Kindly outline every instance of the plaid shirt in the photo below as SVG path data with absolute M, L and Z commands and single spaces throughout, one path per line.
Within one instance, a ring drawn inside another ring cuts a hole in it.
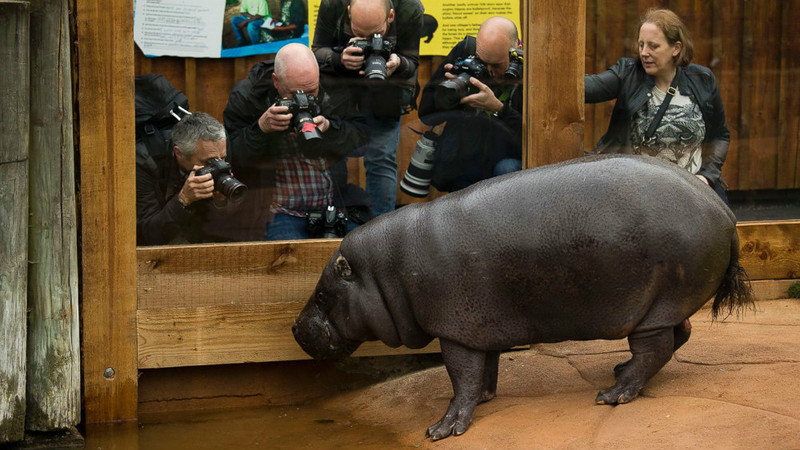
M 278 165 L 276 170 L 275 199 L 271 206 L 271 211 L 304 218 L 306 211 L 322 210 L 333 202 L 333 187 L 331 175 L 325 158 L 307 158 L 299 154 L 292 155 L 284 154 L 279 157 Z

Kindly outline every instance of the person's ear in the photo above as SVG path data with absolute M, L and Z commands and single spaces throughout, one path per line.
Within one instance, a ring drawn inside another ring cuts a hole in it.
M 679 55 L 682 49 L 682 42 L 678 41 L 674 44 L 673 49 L 673 55 L 671 55 L 675 58 Z
M 351 19 L 351 8 L 349 4 L 347 7 L 347 13 L 348 19 Z
M 278 91 L 280 97 L 281 88 L 280 85 L 280 81 L 275 72 L 272 73 L 272 78 L 273 84 L 276 90 L 277 91 Z
M 394 9 L 390 9 L 389 13 L 387 17 L 387 23 L 392 23 L 393 21 L 395 16 Z

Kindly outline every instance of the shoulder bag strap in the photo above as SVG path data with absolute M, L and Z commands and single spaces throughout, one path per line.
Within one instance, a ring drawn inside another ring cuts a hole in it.
M 656 130 L 671 100 L 677 92 L 677 72 L 661 104 L 644 137 L 643 143 L 651 143 L 653 139 Z

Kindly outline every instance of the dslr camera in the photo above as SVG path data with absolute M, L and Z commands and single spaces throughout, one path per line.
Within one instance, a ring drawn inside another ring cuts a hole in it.
M 347 217 L 342 209 L 337 209 L 330 204 L 325 210 L 319 211 L 310 211 L 306 213 L 306 228 L 310 238 L 333 238 L 342 237 L 346 234 L 348 221 Z
M 478 92 L 478 88 L 472 85 L 469 80 L 471 76 L 481 80 L 489 79 L 489 73 L 485 65 L 476 56 L 470 56 L 466 58 L 458 60 L 454 63 L 450 73 L 457 76 L 452 79 L 448 79 L 435 86 L 434 102 L 437 109 L 442 110 L 449 110 L 457 108 L 461 99 L 466 96 Z
M 508 81 L 516 81 L 521 79 L 523 74 L 524 51 L 513 47 L 509 49 L 509 56 L 510 62 L 508 67 L 504 73 L 504 78 Z
M 298 90 L 289 99 L 281 99 L 276 102 L 276 106 L 284 106 L 288 107 L 288 113 L 292 113 L 292 125 L 298 133 L 302 135 L 305 140 L 321 139 L 321 134 L 317 128 L 317 124 L 313 122 L 313 118 L 321 114 L 321 109 L 315 96 L 306 94 L 303 90 Z
M 352 46 L 360 48 L 365 59 L 364 68 L 366 79 L 384 80 L 388 77 L 386 63 L 391 54 L 393 45 L 390 41 L 384 40 L 381 34 L 374 34 L 372 38 L 368 39 L 357 40 L 352 43 Z
M 247 188 L 244 184 L 232 176 L 231 166 L 228 162 L 218 158 L 212 158 L 207 161 L 205 166 L 195 171 L 195 176 L 199 176 L 207 174 L 211 174 L 214 182 L 214 189 L 222 194 L 234 203 L 240 202 L 243 198 Z

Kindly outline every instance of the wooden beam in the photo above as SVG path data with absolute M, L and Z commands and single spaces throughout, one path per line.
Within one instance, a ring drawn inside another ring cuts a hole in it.
M 585 36 L 586 17 L 585 12 L 586 0 L 538 0 L 529 2 L 527 39 L 525 44 L 526 58 L 525 70 L 526 90 L 526 156 L 525 167 L 529 168 L 557 162 L 577 157 L 583 154 L 584 110 Z
M 78 0 L 76 4 L 78 80 L 78 120 L 81 178 L 80 191 L 82 226 L 82 337 L 85 423 L 133 420 L 137 418 L 136 301 L 134 114 L 134 81 L 132 0 Z
M 290 331 L 291 325 L 312 293 L 322 270 L 339 245 L 340 239 L 271 243 L 223 244 L 213 246 L 147 247 L 138 249 L 139 269 L 138 354 L 139 368 L 149 368 L 309 359 L 296 344 Z M 800 221 L 739 223 L 742 263 L 755 281 L 800 277 Z M 407 353 L 416 352 L 408 349 L 391 349 L 379 343 L 367 343 L 355 356 Z M 756 291 L 774 294 L 775 286 L 758 285 Z M 439 351 L 435 345 L 420 352 Z
M 784 220 L 771 222 L 742 222 L 737 225 L 740 243 L 740 262 L 753 280 L 789 279 L 800 278 L 800 220 Z
M 26 409 L 26 325 L 27 301 L 28 217 L 28 189 L 30 110 L 30 60 L 29 56 L 30 22 L 30 6 L 28 2 L 0 2 L 0 60 L 4 61 L 0 68 L 0 98 L 2 102 L 0 121 L 0 229 L 2 233 L 0 240 L 0 445 L 23 440 Z

